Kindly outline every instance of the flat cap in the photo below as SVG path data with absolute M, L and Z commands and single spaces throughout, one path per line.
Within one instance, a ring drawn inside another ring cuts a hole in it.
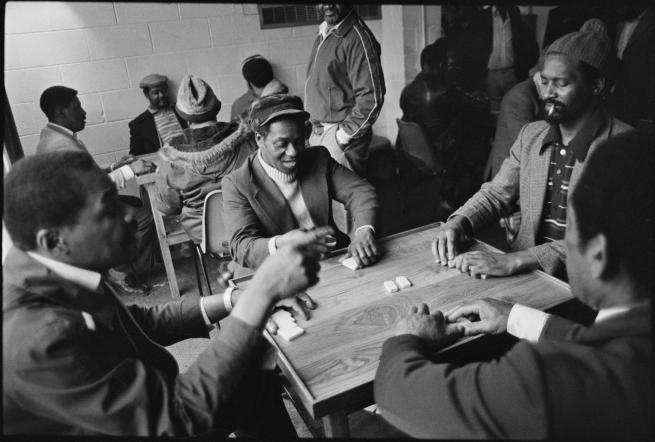
M 282 94 L 274 94 L 262 98 L 252 104 L 250 112 L 250 122 L 251 128 L 255 131 L 265 125 L 282 116 L 295 115 L 301 115 L 305 120 L 309 120 L 309 113 L 304 110 L 302 99 L 294 95 Z
M 150 74 L 141 79 L 139 86 L 141 88 L 148 88 L 158 86 L 163 84 L 167 84 L 168 79 L 166 76 L 159 74 Z

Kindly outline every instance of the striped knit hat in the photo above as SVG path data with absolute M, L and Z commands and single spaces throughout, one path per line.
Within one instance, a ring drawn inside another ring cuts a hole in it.
M 187 121 L 197 123 L 215 119 L 221 107 L 221 103 L 215 95 L 212 89 L 204 80 L 192 74 L 188 74 L 182 80 L 178 91 L 176 108 L 182 117 Z
M 551 44 L 548 48 L 545 55 L 558 54 L 566 55 L 575 62 L 582 61 L 588 64 L 596 69 L 606 76 L 608 75 L 611 57 L 611 45 L 608 39 L 602 38 L 599 33 L 593 32 L 573 32 L 563 36 Z

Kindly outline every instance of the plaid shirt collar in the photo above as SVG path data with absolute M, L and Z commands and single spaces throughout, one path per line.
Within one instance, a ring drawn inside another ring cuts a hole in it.
M 584 161 L 586 157 L 591 144 L 606 124 L 606 116 L 599 106 L 594 112 L 589 120 L 574 137 L 568 145 L 571 148 L 578 162 Z M 540 155 L 544 152 L 548 146 L 554 143 L 562 143 L 562 139 L 560 129 L 558 124 L 552 124 L 544 139 L 540 151 Z

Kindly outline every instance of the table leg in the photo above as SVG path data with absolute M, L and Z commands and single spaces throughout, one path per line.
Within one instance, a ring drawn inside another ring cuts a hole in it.
M 346 438 L 350 437 L 349 425 L 348 420 L 348 415 L 343 411 L 338 411 L 340 412 L 333 413 L 323 417 L 323 423 L 324 427 L 325 437 L 334 438 Z

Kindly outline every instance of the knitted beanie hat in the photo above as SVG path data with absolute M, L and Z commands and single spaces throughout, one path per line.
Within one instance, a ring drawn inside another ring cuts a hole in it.
M 610 39 L 607 28 L 604 22 L 597 18 L 592 18 L 585 21 L 581 27 L 579 32 L 588 32 L 595 33 L 599 37 L 608 40 Z
M 575 62 L 582 61 L 588 64 L 607 76 L 609 72 L 611 51 L 611 46 L 609 40 L 605 39 L 595 32 L 572 32 L 558 39 L 551 44 L 546 52 L 546 56 L 553 54 L 559 54 L 566 55 Z
M 221 103 L 215 95 L 212 89 L 204 80 L 192 74 L 188 74 L 182 80 L 178 91 L 176 108 L 182 117 L 190 122 L 198 123 L 215 119 L 221 107 Z
M 244 60 L 242 67 L 242 73 L 244 78 L 255 86 L 260 88 L 266 86 L 273 78 L 272 67 L 268 61 L 260 55 L 254 55 Z

